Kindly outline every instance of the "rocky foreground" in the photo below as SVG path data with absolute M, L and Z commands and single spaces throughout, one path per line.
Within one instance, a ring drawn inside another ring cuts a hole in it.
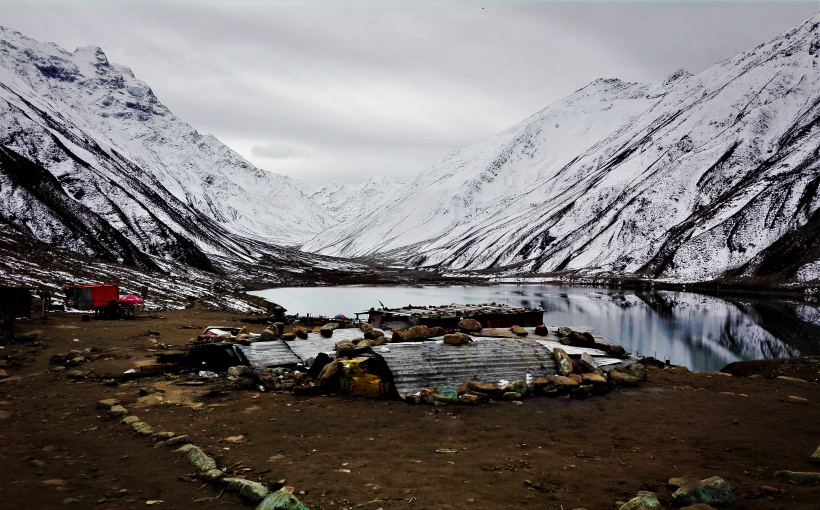
M 4 376 L 0 383 L 0 460 L 7 469 L 0 481 L 0 499 L 11 508 L 56 508 L 66 504 L 104 509 L 139 508 L 151 501 L 158 508 L 247 508 L 253 503 L 242 497 L 242 485 L 276 494 L 280 487 L 294 487 L 291 495 L 310 508 L 335 509 L 507 508 L 513 507 L 609 509 L 638 508 L 635 499 L 670 509 L 683 505 L 682 494 L 706 496 L 729 484 L 734 509 L 816 509 L 820 488 L 807 473 L 820 471 L 812 458 L 820 443 L 820 386 L 797 378 L 739 377 L 646 366 L 646 382 L 582 400 L 564 395 L 511 401 L 491 399 L 473 406 L 409 405 L 402 400 L 353 398 L 326 394 L 301 395 L 291 392 L 233 391 L 225 381 L 188 385 L 160 373 L 132 379 L 123 372 L 155 364 L 158 356 L 186 343 L 201 330 L 183 328 L 216 324 L 246 325 L 238 317 L 198 307 L 134 321 L 83 321 L 73 316 L 56 316 L 49 321 L 19 326 L 20 342 L 1 345 Z M 247 482 L 205 483 L 207 476 L 189 461 L 191 454 L 168 444 L 169 432 L 195 445 L 227 479 Z M 81 353 L 82 364 L 56 372 L 50 357 L 74 350 Z M 97 405 L 111 398 L 128 413 L 116 418 Z M 112 383 L 93 374 L 120 374 Z M 122 423 L 125 416 L 137 417 L 135 423 Z M 253 332 L 261 332 L 264 326 L 247 326 Z M 68 377 L 74 369 L 86 375 Z

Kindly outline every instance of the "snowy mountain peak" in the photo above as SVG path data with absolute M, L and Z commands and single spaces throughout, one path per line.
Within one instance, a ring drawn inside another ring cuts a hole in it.
M 679 280 L 703 280 L 730 274 L 768 274 L 775 270 L 785 279 L 797 278 L 803 266 L 814 261 L 810 247 L 796 248 L 792 261 L 773 263 L 773 247 L 818 221 L 820 166 L 820 88 L 818 14 L 757 48 L 734 56 L 695 76 L 680 70 L 654 86 L 613 79 L 600 79 L 490 139 L 449 154 L 404 187 L 396 199 L 387 201 L 362 220 L 330 228 L 306 244 L 302 249 L 351 257 L 387 252 L 412 264 L 447 269 L 486 270 L 522 273 L 574 270 L 590 273 L 637 274 Z

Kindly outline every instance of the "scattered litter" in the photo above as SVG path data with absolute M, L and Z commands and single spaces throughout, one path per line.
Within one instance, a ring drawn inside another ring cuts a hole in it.
M 349 473 L 352 471 L 349 469 L 339 469 L 335 471 L 345 473 Z
M 439 453 L 456 453 L 459 451 L 456 449 L 437 449 L 436 452 Z
M 199 377 L 210 378 L 217 378 L 218 376 L 219 375 L 214 372 L 210 371 L 199 371 L 198 374 Z
M 146 501 L 146 505 L 153 505 L 165 502 L 162 500 L 148 500 L 150 501 Z
M 136 370 L 134 369 L 129 369 L 124 372 L 124 374 L 136 373 Z
M 165 377 L 170 380 L 174 380 L 179 379 L 179 376 L 171 373 L 164 373 Z
M 250 398 L 255 399 L 259 398 L 260 395 L 259 394 L 255 394 Z

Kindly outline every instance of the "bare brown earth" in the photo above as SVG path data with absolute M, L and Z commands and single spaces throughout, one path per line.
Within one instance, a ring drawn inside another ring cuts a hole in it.
M 97 346 L 114 359 L 89 362 L 78 369 L 114 373 L 154 361 L 146 332 L 158 330 L 160 341 L 180 346 L 197 332 L 179 327 L 190 324 L 202 326 L 229 322 L 229 314 L 199 309 L 165 312 L 162 318 L 82 323 L 78 316 L 58 316 L 18 327 L 18 335 L 38 328 L 45 348 L 7 343 L 0 352 L 0 360 L 11 356 L 22 364 L 3 369 L 11 376 L 0 383 L 0 509 L 60 509 L 67 498 L 77 498 L 76 508 L 118 509 L 135 508 L 253 508 L 235 495 L 189 479 L 191 467 L 174 452 L 134 433 L 125 425 L 104 419 L 94 404 L 102 398 L 115 398 L 155 429 L 187 434 L 217 460 L 218 465 L 262 482 L 286 481 L 312 509 L 563 508 L 612 509 L 644 488 L 659 492 L 665 507 L 670 509 L 667 479 L 687 475 L 701 479 L 719 474 L 732 484 L 738 509 L 818 509 L 820 487 L 799 487 L 775 481 L 776 470 L 820 471 L 807 460 L 820 443 L 820 388 L 819 384 L 651 369 L 647 383 L 585 400 L 530 398 L 519 405 L 507 402 L 475 406 L 430 406 L 335 396 L 296 397 L 289 394 L 223 392 L 215 385 L 183 388 L 160 376 L 135 380 L 111 387 L 94 378 L 71 380 L 62 373 L 49 372 L 49 355 Z M 752 493 L 765 485 L 785 490 L 781 498 Z M 809 400 L 806 405 L 784 402 L 790 394 Z M 243 443 L 227 443 L 223 439 L 243 434 Z M 148 396 L 138 397 L 140 387 L 150 390 Z M 146 507 L 148 500 L 163 500 L 155 506 Z M 745 493 L 760 497 L 744 500 Z M 458 453 L 437 453 L 446 448 Z

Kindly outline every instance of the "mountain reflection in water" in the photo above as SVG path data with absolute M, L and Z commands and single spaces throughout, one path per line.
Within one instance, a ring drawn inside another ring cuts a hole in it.
M 688 292 L 631 290 L 547 285 L 500 285 L 492 286 L 457 287 L 363 286 L 278 288 L 252 292 L 279 304 L 292 313 L 333 316 L 340 313 L 351 317 L 356 312 L 380 307 L 379 300 L 389 307 L 459 303 L 503 303 L 515 306 L 544 307 L 544 324 L 552 326 L 589 326 L 595 328 L 608 340 L 621 345 L 631 352 L 663 359 L 668 357 L 672 363 L 685 365 L 693 370 L 715 371 L 734 361 L 752 359 L 820 354 L 820 305 L 801 301 L 768 298 L 728 297 L 721 298 Z

